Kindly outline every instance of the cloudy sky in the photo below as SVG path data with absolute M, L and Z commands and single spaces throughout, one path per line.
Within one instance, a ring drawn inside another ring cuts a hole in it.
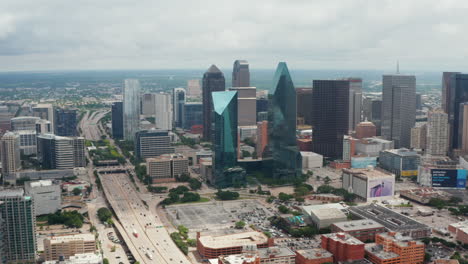
M 230 67 L 235 59 L 247 59 L 254 68 L 275 68 L 277 61 L 287 61 L 290 68 L 305 69 L 393 69 L 397 59 L 405 69 L 434 71 L 451 70 L 464 71 L 468 65 L 468 1 L 464 0 L 270 0 L 54 0 L 0 0 L 0 71 L 21 70 L 100 69 L 194 69 L 207 68 L 212 62 L 223 68 Z

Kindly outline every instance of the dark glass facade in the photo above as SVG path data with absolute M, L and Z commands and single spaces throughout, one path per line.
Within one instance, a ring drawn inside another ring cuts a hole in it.
M 292 178 L 301 176 L 302 160 L 296 141 L 296 91 L 289 73 L 286 63 L 280 62 L 275 73 L 273 85 L 274 89 L 271 98 L 268 111 L 268 144 L 264 156 L 267 167 L 271 168 L 273 177 L 278 178 Z
M 112 135 L 114 139 L 123 139 L 123 102 L 114 102 L 112 105 Z
M 349 90 L 350 84 L 348 80 L 313 80 L 313 94 L 311 103 L 314 108 L 312 117 L 313 135 L 313 151 L 324 156 L 336 159 L 341 158 L 343 153 L 343 136 L 348 134 L 349 102 Z
M 198 125 L 202 125 L 203 123 L 203 105 L 200 103 L 185 103 L 183 109 L 182 127 L 187 130 L 191 130 L 192 126 Z
M 236 91 L 227 91 L 223 92 L 213 92 L 212 95 L 213 108 L 214 142 L 214 175 L 212 184 L 219 188 L 223 188 L 231 186 L 240 181 L 245 180 L 246 179 L 241 179 L 242 173 L 232 173 L 231 169 L 235 167 L 237 163 L 238 149 L 238 142 L 237 127 L 238 123 L 237 118 L 238 108 Z
M 214 65 L 212 65 L 203 76 L 202 84 L 203 120 L 203 136 L 204 140 L 212 141 L 212 98 L 211 93 L 218 91 L 225 91 L 225 79 L 223 73 Z
M 55 109 L 54 119 L 55 129 L 55 134 L 59 136 L 77 136 L 77 111 L 74 109 L 63 109 L 57 108 L 59 109 Z
M 460 130 L 460 104 L 468 101 L 468 74 L 454 74 L 450 83 L 448 95 L 449 96 L 447 108 L 448 110 L 449 123 L 450 127 L 449 141 L 449 148 L 454 149 L 461 148 L 462 141 L 460 143 L 461 135 L 459 135 Z
M 305 125 L 311 125 L 312 123 L 312 110 L 313 108 L 311 104 L 312 98 L 312 88 L 298 88 L 296 89 L 297 97 L 297 119 L 302 118 L 304 122 Z

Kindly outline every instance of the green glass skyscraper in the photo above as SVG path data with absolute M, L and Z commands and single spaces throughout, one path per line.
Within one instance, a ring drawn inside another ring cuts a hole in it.
M 279 62 L 274 78 L 273 89 L 271 96 L 268 113 L 268 144 L 267 151 L 263 153 L 267 164 L 270 164 L 272 176 L 276 178 L 293 178 L 301 176 L 302 160 L 296 141 L 296 92 L 286 64 L 285 62 Z
M 223 188 L 228 187 L 245 180 L 245 172 L 242 170 L 235 169 L 237 162 L 238 146 L 237 129 L 238 125 L 237 116 L 237 91 L 225 91 L 223 92 L 212 92 L 213 114 L 214 136 L 214 176 L 211 184 L 212 184 L 219 188 Z

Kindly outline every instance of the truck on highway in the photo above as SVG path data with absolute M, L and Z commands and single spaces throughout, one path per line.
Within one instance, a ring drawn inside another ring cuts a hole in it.
M 138 233 L 134 228 L 133 230 L 133 234 L 137 239 L 138 237 Z
M 148 251 L 146 254 L 146 255 L 151 261 L 153 258 L 152 253 L 151 255 Z

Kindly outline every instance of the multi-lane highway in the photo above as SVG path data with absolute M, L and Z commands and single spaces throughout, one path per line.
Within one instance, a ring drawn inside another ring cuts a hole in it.
M 127 174 L 121 173 L 116 174 L 101 174 L 100 178 L 107 198 L 124 229 L 127 235 L 125 241 L 131 250 L 136 259 L 143 263 L 157 263 L 165 264 L 180 263 L 185 264 L 191 263 L 187 258 L 177 247 L 173 242 L 166 230 L 157 216 L 152 213 L 143 203 L 135 189 L 133 183 L 131 183 Z
M 86 138 L 84 139 L 95 141 L 100 140 L 102 134 L 99 128 L 99 120 L 103 118 L 108 112 L 109 111 L 101 111 L 93 112 L 87 111 L 83 116 L 80 122 L 80 126 L 82 133 L 82 135 Z

